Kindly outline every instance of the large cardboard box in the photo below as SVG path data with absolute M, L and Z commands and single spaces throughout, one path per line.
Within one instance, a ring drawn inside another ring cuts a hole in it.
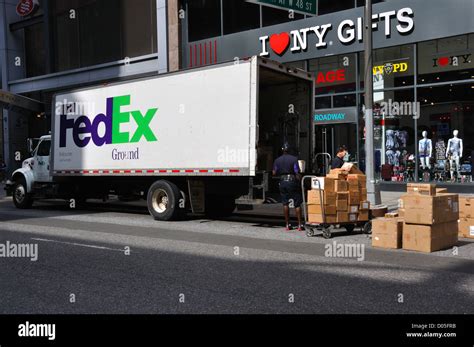
M 426 184 L 412 183 L 408 183 L 407 186 L 407 192 L 410 194 L 421 194 L 425 195 L 434 196 L 436 195 L 436 185 L 434 184 Z
M 355 192 L 350 191 L 349 194 L 349 200 L 348 198 L 349 205 L 359 205 L 361 200 L 360 199 L 359 191 Z
M 402 207 L 405 211 L 404 218 L 406 223 L 410 224 L 431 225 L 450 222 L 459 220 L 459 199 L 457 194 L 444 194 L 436 196 L 432 196 L 419 194 L 408 194 L 403 196 L 402 197 Z
M 321 194 L 319 190 L 311 190 L 309 191 L 308 192 L 308 204 L 321 204 L 321 195 L 323 196 L 325 206 L 326 205 L 336 205 L 336 192 L 321 191 Z
M 472 195 L 465 195 L 463 196 L 459 196 L 459 200 L 460 216 L 462 218 L 470 218 L 474 219 L 474 196 Z
M 347 192 L 349 189 L 347 181 L 343 180 L 336 180 L 335 183 L 335 191 L 338 192 Z
M 459 237 L 466 238 L 470 238 L 474 239 L 474 219 L 468 218 L 460 218 L 458 225 L 458 233 Z
M 337 215 L 337 222 L 340 223 L 348 223 L 349 221 L 349 213 L 347 212 L 338 212 Z
M 323 220 L 323 215 L 319 214 L 309 214 L 308 217 L 308 222 L 312 224 L 320 224 L 324 223 Z M 325 223 L 328 224 L 333 224 L 337 223 L 337 216 L 335 215 L 325 215 L 326 220 Z
M 403 232 L 403 249 L 429 253 L 450 248 L 456 246 L 458 239 L 458 224 L 456 220 L 452 222 L 430 225 L 417 225 L 404 223 Z
M 338 201 L 343 200 L 348 201 L 349 197 L 349 192 L 337 192 L 337 198 L 336 198 Z
M 357 223 L 358 221 L 358 213 L 349 213 L 349 222 L 352 223 Z
M 394 249 L 398 249 L 402 248 L 403 230 L 403 220 L 395 218 L 377 218 L 372 221 L 372 243 L 373 247 L 385 248 Z
M 334 178 L 326 177 L 324 179 L 324 190 L 330 192 L 334 192 L 335 190 L 335 182 L 339 181 L 338 180 Z
M 324 209 L 325 214 L 330 215 L 336 215 L 337 212 L 336 207 L 335 205 L 323 205 L 324 207 L 323 209 L 320 204 L 311 204 L 309 205 L 308 206 L 308 214 L 322 214 Z
M 359 210 L 358 219 L 359 222 L 365 222 L 369 220 L 370 214 L 370 210 Z
M 349 207 L 348 202 L 347 200 L 337 200 L 336 203 L 337 211 L 340 212 L 348 212 Z

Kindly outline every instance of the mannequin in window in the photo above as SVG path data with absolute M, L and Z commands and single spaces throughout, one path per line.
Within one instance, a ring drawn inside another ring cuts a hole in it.
M 423 170 L 430 169 L 431 169 L 430 158 L 431 160 L 433 149 L 432 140 L 428 138 L 428 133 L 427 131 L 423 131 L 422 136 L 424 138 L 419 141 L 419 154 L 421 165 Z
M 453 138 L 449 139 L 447 147 L 446 156 L 450 163 L 450 167 L 451 179 L 454 179 L 454 171 L 456 171 L 458 179 L 460 176 L 460 161 L 462 157 L 463 153 L 463 140 L 458 137 L 459 133 L 458 129 L 453 131 Z

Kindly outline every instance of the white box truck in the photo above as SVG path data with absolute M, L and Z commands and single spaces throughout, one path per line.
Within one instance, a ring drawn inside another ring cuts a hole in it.
M 41 138 L 30 159 L 25 161 L 22 168 L 14 172 L 6 188 L 13 196 L 14 204 L 19 208 L 30 208 L 36 199 L 74 199 L 78 203 L 91 199 L 106 199 L 113 194 L 122 199 L 146 199 L 150 213 L 156 220 L 174 220 L 187 211 L 206 212 L 211 216 L 226 216 L 235 209 L 236 198 L 242 201 L 255 200 L 255 188 L 262 190 L 264 195 L 272 186 L 268 179 L 272 162 L 285 140 L 299 148 L 301 160 L 310 161 L 311 111 L 313 107 L 313 80 L 311 74 L 264 59 L 254 57 L 243 60 L 136 80 L 60 93 L 53 97 L 51 134 Z

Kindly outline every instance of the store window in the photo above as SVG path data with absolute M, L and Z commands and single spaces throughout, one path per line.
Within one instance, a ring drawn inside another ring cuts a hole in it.
M 304 19 L 304 15 L 302 14 L 291 12 L 287 10 L 282 10 L 266 6 L 262 6 L 262 26 L 268 26 L 275 25 L 296 20 Z
M 157 52 L 156 21 L 156 0 L 125 0 L 117 1 L 112 7 L 107 0 L 56 0 L 51 2 L 51 11 L 54 47 L 54 61 L 55 71 L 61 71 L 105 63 Z M 139 22 L 135 18 L 140 18 Z
M 420 160 L 420 170 L 425 173 L 425 177 L 438 181 L 449 181 L 464 182 L 471 181 L 472 173 L 472 159 L 474 155 L 474 129 L 473 125 L 474 113 L 474 84 L 462 84 L 458 85 L 447 85 L 435 87 L 418 88 L 418 98 L 421 104 L 421 115 L 418 121 L 418 135 L 422 142 L 424 131 L 431 143 L 432 150 L 424 153 L 420 150 L 420 156 L 425 160 Z M 457 139 L 462 140 L 462 148 L 458 140 L 452 140 L 455 136 L 454 131 L 457 131 Z
M 231 1 L 223 1 L 223 13 L 224 35 L 254 29 L 260 27 L 260 6 L 257 4 L 249 3 L 244 0 L 235 0 Z
M 379 179 L 386 181 L 415 181 L 416 154 L 415 144 L 416 140 L 414 117 L 418 113 L 416 104 L 414 102 L 414 88 L 398 90 L 385 91 L 374 104 L 374 137 L 375 159 L 375 169 Z M 360 122 L 360 132 L 359 136 L 360 140 L 361 155 L 363 164 L 361 166 L 365 168 L 365 152 L 364 148 L 365 144 L 366 132 L 365 121 L 363 113 L 361 111 Z M 361 95 L 361 105 L 364 105 L 364 95 Z
M 222 35 L 221 34 L 221 10 L 220 6 L 221 2 L 220 0 L 193 0 L 187 1 L 188 15 L 188 23 L 189 41 L 191 42 L 205 39 Z
M 27 77 L 33 77 L 42 75 L 46 74 L 46 52 L 44 42 L 44 25 L 41 23 L 26 27 L 24 31 L 25 43 L 26 65 L 26 73 Z
M 460 36 L 419 43 L 418 46 L 418 84 L 434 83 L 448 81 L 474 79 L 474 34 Z
M 356 90 L 356 58 L 355 54 L 346 54 L 348 55 L 343 55 L 327 57 L 309 60 L 309 71 L 315 75 L 315 79 L 316 95 L 320 95 L 336 93 L 352 92 Z
M 380 49 L 374 51 L 373 56 L 373 78 L 374 90 L 380 90 L 389 88 L 410 86 L 414 84 L 414 45 L 405 45 L 403 46 L 399 46 Z M 360 53 L 361 88 L 364 88 L 365 74 L 364 54 Z

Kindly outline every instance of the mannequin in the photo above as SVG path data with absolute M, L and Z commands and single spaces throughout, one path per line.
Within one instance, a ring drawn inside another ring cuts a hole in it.
M 431 160 L 433 150 L 432 141 L 431 139 L 428 139 L 428 132 L 424 130 L 422 134 L 423 138 L 419 142 L 419 152 L 420 160 L 423 170 L 427 169 L 431 169 L 430 158 Z
M 456 169 L 457 176 L 459 179 L 460 175 L 460 160 L 463 154 L 463 140 L 458 137 L 459 133 L 458 129 L 453 131 L 453 138 L 449 139 L 447 147 L 446 156 L 449 160 L 450 164 L 451 179 L 454 179 L 454 172 Z

